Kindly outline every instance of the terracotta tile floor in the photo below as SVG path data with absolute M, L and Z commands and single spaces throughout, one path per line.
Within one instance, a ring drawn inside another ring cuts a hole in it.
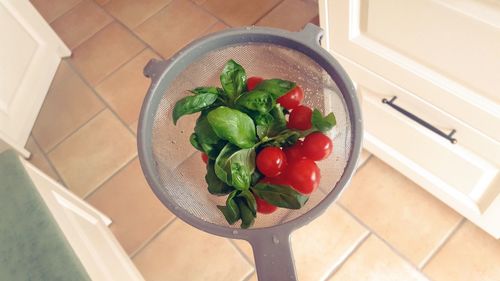
M 142 68 L 150 57 L 167 58 L 193 39 L 228 27 L 253 24 L 298 30 L 307 22 L 318 22 L 317 0 L 231 0 L 76 0 L 31 0 L 38 10 L 73 51 L 73 56 L 63 61 L 56 75 L 27 146 L 33 153 L 32 162 L 113 219 L 111 229 L 147 280 L 217 280 L 246 281 L 257 280 L 251 248 L 245 241 L 230 240 L 206 234 L 188 226 L 163 207 L 147 186 L 138 163 L 135 139 L 139 109 L 149 83 L 142 75 Z M 300 281 L 333 280 L 433 280 L 440 281 L 463 280 L 500 280 L 500 242 L 493 239 L 407 179 L 375 157 L 364 157 L 368 160 L 356 173 L 349 190 L 318 219 L 294 233 L 291 240 Z M 223 260 L 231 260 L 231 267 L 226 264 Z

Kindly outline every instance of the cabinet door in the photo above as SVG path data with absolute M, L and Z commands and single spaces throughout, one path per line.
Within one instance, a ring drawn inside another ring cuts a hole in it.
M 92 280 L 107 281 L 144 281 L 141 275 L 106 225 L 106 218 L 87 203 L 68 191 L 63 187 L 52 179 L 26 161 L 22 160 L 27 172 L 63 233 Z
M 30 154 L 24 148 L 28 137 L 61 58 L 70 55 L 70 51 L 57 36 L 46 22 L 27 0 L 0 0 L 0 129 L 0 140 L 6 143 L 17 150 L 26 157 Z
M 500 2 L 484 0 L 411 0 L 405 1 L 383 0 L 323 0 L 319 2 L 322 9 L 322 25 L 326 30 L 326 47 L 373 72 L 416 94 L 427 101 L 476 128 L 483 133 L 500 142 L 500 38 Z

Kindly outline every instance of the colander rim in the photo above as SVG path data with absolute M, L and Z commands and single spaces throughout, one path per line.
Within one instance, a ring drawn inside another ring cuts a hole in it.
M 323 213 L 335 200 L 349 182 L 355 170 L 361 148 L 363 131 L 361 113 L 354 86 L 345 71 L 335 58 L 318 44 L 323 32 L 320 28 L 309 23 L 302 32 L 291 32 L 273 28 L 263 27 L 255 27 L 233 28 L 221 31 L 201 38 L 191 43 L 178 52 L 168 60 L 163 61 L 151 60 L 144 70 L 145 75 L 151 78 L 152 82 L 144 99 L 140 114 L 137 135 L 138 154 L 142 170 L 149 185 L 160 201 L 173 213 L 183 221 L 199 229 L 215 235 L 239 239 L 251 240 L 266 234 L 283 233 L 290 233 L 295 229 L 308 223 Z M 262 43 L 275 44 L 301 52 L 319 64 L 335 81 L 344 99 L 351 122 L 351 152 L 343 173 L 333 188 L 318 205 L 300 216 L 289 221 L 273 226 L 257 228 L 242 229 L 210 223 L 197 217 L 181 207 L 164 195 L 162 185 L 156 171 L 151 139 L 154 117 L 163 93 L 157 90 L 160 86 L 163 88 L 164 83 L 171 83 L 180 72 L 203 55 L 220 48 L 246 43 Z

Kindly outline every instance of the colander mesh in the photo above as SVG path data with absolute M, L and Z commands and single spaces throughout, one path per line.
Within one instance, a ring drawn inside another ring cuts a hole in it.
M 305 95 L 304 103 L 325 113 L 334 112 L 337 122 L 336 128 L 329 133 L 334 142 L 334 151 L 329 158 L 317 163 L 321 170 L 321 178 L 320 189 L 315 192 L 305 206 L 299 210 L 280 209 L 271 215 L 258 215 L 254 228 L 273 226 L 285 222 L 302 215 L 320 203 L 329 192 L 333 190 L 342 175 L 349 157 L 351 140 L 350 120 L 344 100 L 334 81 L 324 69 L 307 56 L 297 51 L 274 44 L 255 43 L 251 44 L 228 46 L 212 51 L 182 71 L 171 84 L 157 90 L 164 93 L 155 115 L 152 133 L 152 146 L 156 169 L 163 186 L 162 192 L 179 207 L 183 208 L 193 215 L 208 222 L 229 227 L 216 205 L 223 205 L 226 198 L 209 195 L 204 178 L 206 170 L 199 153 L 189 144 L 189 137 L 192 132 L 198 114 L 182 117 L 174 127 L 171 116 L 175 102 L 186 95 L 186 91 L 198 86 L 220 86 L 219 76 L 224 64 L 232 58 L 245 68 L 248 76 L 260 76 L 266 78 L 281 78 L 297 82 L 304 89 Z M 238 223 L 230 227 L 239 227 Z

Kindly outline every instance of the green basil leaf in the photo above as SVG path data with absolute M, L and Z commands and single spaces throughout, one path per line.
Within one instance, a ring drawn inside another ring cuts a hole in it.
M 239 148 L 229 143 L 228 143 L 220 152 L 216 159 L 215 163 L 214 170 L 218 178 L 224 182 L 230 185 L 231 185 L 230 170 L 230 168 L 228 172 L 227 170 L 227 166 L 229 161 L 230 156 L 240 149 Z
M 257 124 L 256 129 L 257 134 L 261 140 L 265 138 L 266 136 L 270 135 L 270 131 L 271 127 L 269 126 L 258 125 Z
M 217 208 L 222 212 L 226 219 L 229 224 L 231 225 L 238 221 L 240 218 L 240 209 L 236 201 L 235 200 L 235 196 L 237 195 L 237 191 L 233 191 L 228 197 L 226 201 L 226 206 L 219 206 L 218 204 Z
M 190 142 L 194 148 L 198 150 L 203 152 L 204 151 L 199 142 L 196 133 L 192 133 L 190 136 Z
M 244 190 L 237 196 L 240 198 L 244 199 L 247 205 L 252 212 L 254 217 L 256 216 L 257 209 L 257 205 L 256 200 L 253 194 L 248 190 Z
M 286 147 L 294 145 L 301 136 L 302 136 L 300 131 L 288 130 L 288 129 L 281 132 L 281 133 L 274 137 L 264 143 L 263 142 L 263 146 L 271 146 L 282 147 Z
M 198 118 L 195 126 L 194 131 L 196 135 L 196 138 L 202 149 L 211 159 L 215 159 L 219 153 L 226 143 L 226 141 L 220 139 L 217 135 L 212 129 L 208 121 L 206 112 L 202 112 L 202 114 Z
M 209 124 L 218 137 L 226 140 L 242 148 L 251 148 L 256 142 L 256 134 L 254 122 L 248 115 L 238 110 L 233 109 L 223 106 L 221 106 L 209 112 L 207 116 Z
M 207 116 L 208 112 L 202 112 L 202 113 L 198 118 L 195 125 L 194 132 L 196 133 L 199 143 L 201 144 L 205 143 L 210 144 L 215 144 L 221 140 L 213 130 L 208 120 Z
M 336 124 L 336 120 L 334 114 L 330 113 L 324 117 L 322 115 L 320 111 L 316 109 L 314 109 L 311 120 L 312 124 L 313 127 L 318 130 L 324 132 L 331 130 Z
M 207 155 L 209 158 L 215 160 L 219 154 L 220 152 L 227 143 L 226 141 L 222 140 L 221 140 L 215 144 L 211 144 L 203 143 L 201 145 L 203 149 L 203 150 Z
M 242 190 L 247 189 L 249 188 L 251 180 L 251 174 L 245 166 L 238 162 L 234 163 L 231 163 L 230 169 L 231 177 L 231 185 L 238 189 Z
M 286 125 L 287 123 L 284 112 L 284 108 L 281 105 L 277 104 L 276 105 L 270 112 L 270 113 L 273 117 L 274 121 L 271 131 L 271 135 L 269 136 L 273 136 L 276 135 L 286 129 Z
M 256 132 L 259 139 L 263 139 L 265 136 L 269 136 L 272 130 L 274 122 L 274 119 L 272 115 L 268 113 L 264 114 L 259 114 L 254 117 L 255 122 L 256 126 Z
M 260 182 L 251 188 L 252 192 L 257 196 L 261 198 L 271 204 L 279 207 L 291 209 L 300 209 L 307 201 L 309 197 L 301 194 L 289 186 L 283 185 L 277 185 L 266 183 Z
M 225 92 L 228 96 L 230 100 L 234 100 L 242 93 L 246 86 L 246 73 L 243 67 L 231 59 L 226 63 L 220 76 L 221 85 Z
M 260 140 L 262 140 L 266 137 L 273 137 L 277 135 L 286 129 L 286 122 L 287 122 L 285 117 L 283 108 L 278 104 L 276 104 L 269 113 L 262 114 L 258 114 L 252 115 L 255 121 L 256 127 L 256 133 Z
M 180 117 L 197 112 L 201 111 L 206 108 L 213 104 L 217 99 L 218 95 L 211 93 L 204 93 L 206 94 L 201 94 L 193 96 L 188 96 L 183 98 L 176 103 L 174 107 L 172 115 L 174 124 L 177 122 Z
M 275 100 L 272 94 L 264 91 L 254 90 L 255 91 L 248 92 L 240 96 L 236 101 L 236 105 L 252 111 L 256 111 L 263 114 L 269 112 L 273 107 L 275 103 Z
M 226 195 L 232 192 L 234 189 L 226 184 L 217 177 L 214 170 L 214 162 L 216 161 L 210 160 L 209 161 L 206 168 L 207 168 L 207 174 L 205 175 L 205 179 L 208 185 L 208 190 L 210 194 L 217 195 Z
M 275 121 L 274 120 L 273 116 L 269 113 L 264 113 L 266 114 L 254 114 L 252 115 L 255 123 L 257 125 L 266 125 L 266 126 L 271 124 Z
M 255 169 L 255 148 L 244 149 L 240 149 L 234 145 L 228 143 L 221 151 L 215 162 L 214 171 L 218 178 L 227 184 L 239 190 L 244 190 L 249 188 L 251 181 L 251 177 Z
M 264 177 L 263 174 L 261 174 L 256 168 L 255 170 L 251 177 L 251 186 L 252 186 L 256 184 Z
M 238 198 L 236 198 L 237 203 L 239 208 L 241 220 L 242 220 L 241 227 L 241 228 L 245 229 L 249 228 L 254 224 L 255 218 L 256 217 L 250 208 L 246 203 L 244 199 Z
M 279 79 L 267 79 L 269 80 L 264 80 L 255 87 L 254 90 L 262 90 L 271 93 L 275 99 L 279 98 L 280 97 L 288 92 L 296 86 L 296 83 L 290 81 Z
M 222 90 L 221 88 L 215 87 L 198 87 L 190 91 L 191 93 L 196 94 L 196 95 L 209 93 L 214 94 L 220 94 Z

